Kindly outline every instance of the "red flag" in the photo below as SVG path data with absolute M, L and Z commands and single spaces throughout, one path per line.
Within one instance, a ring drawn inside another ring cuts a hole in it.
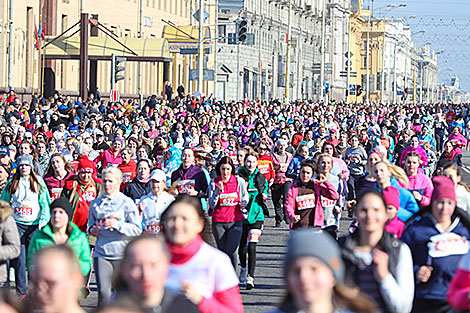
M 39 38 L 38 30 L 36 24 L 35 27 L 35 38 L 36 40 L 35 47 L 38 51 L 40 49 Z

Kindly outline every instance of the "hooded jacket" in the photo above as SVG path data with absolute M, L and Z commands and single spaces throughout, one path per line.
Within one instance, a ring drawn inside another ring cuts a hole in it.
M 73 180 L 74 176 L 74 174 L 70 172 L 68 172 L 66 176 L 62 179 L 60 180 L 56 178 L 51 174 L 52 175 L 47 175 L 44 177 L 44 181 L 48 189 L 50 194 L 51 200 L 52 201 L 60 197 L 61 194 L 63 189 L 66 185 L 67 180 L 68 181 Z
M 72 230 L 66 243 L 71 247 L 77 256 L 82 274 L 86 277 L 91 269 L 90 248 L 87 237 L 76 225 L 71 222 L 70 223 Z M 50 225 L 48 224 L 43 228 L 35 232 L 32 237 L 27 254 L 27 266 L 29 272 L 32 266 L 32 261 L 36 253 L 43 248 L 56 244 Z
M 120 190 L 122 192 L 126 186 L 128 184 L 133 180 L 136 175 L 136 171 L 137 165 L 135 161 L 131 158 L 129 162 L 125 163 L 124 161 L 120 164 L 118 166 L 122 173 L 122 180 Z
M 405 222 L 415 213 L 419 211 L 419 207 L 415 198 L 413 194 L 408 190 L 400 186 L 396 178 L 392 177 L 391 180 L 391 186 L 397 187 L 399 189 L 400 199 L 400 208 L 397 213 L 398 218 Z M 382 191 L 378 186 L 376 182 L 374 187 L 381 192 Z
M 12 215 L 12 210 L 8 206 L 0 207 L 0 243 L 1 241 L 0 250 L 0 283 L 6 282 L 9 273 L 6 261 L 14 259 L 20 255 L 20 240 L 16 224 L 14 219 Z
M 430 206 L 432 193 L 434 189 L 430 178 L 423 174 L 418 172 L 415 176 L 408 176 L 409 182 L 408 188 L 406 188 L 400 181 L 399 184 L 401 187 L 405 188 L 411 192 L 415 191 L 419 193 L 422 197 L 422 199 L 419 204 L 423 207 Z
M 407 147 L 402 153 L 400 157 L 399 165 L 403 165 L 403 163 L 405 160 L 407 154 L 411 152 L 414 152 L 418 154 L 420 158 L 423 163 L 422 164 L 423 167 L 427 167 L 428 165 L 428 159 L 426 151 L 420 145 L 416 148 L 415 148 L 411 146 Z
M 189 168 L 185 170 L 182 165 L 176 170 L 172 173 L 171 178 L 171 182 L 173 185 L 178 179 L 178 189 L 181 193 L 183 186 L 192 185 L 194 189 L 198 192 L 198 198 L 204 198 L 207 191 L 208 186 L 208 182 L 204 173 L 202 169 L 193 164 Z

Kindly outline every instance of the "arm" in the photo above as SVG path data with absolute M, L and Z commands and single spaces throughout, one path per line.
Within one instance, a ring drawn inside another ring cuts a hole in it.
M 431 202 L 431 198 L 434 187 L 433 187 L 432 183 L 429 178 L 426 177 L 426 183 L 424 193 L 420 202 L 420 204 L 424 207 L 428 206 Z
M 91 256 L 90 248 L 87 237 L 84 233 L 80 233 L 80 254 L 76 257 L 78 257 L 81 270 L 82 274 L 86 277 L 88 275 L 91 269 L 91 261 L 90 254 Z
M 286 177 L 290 178 L 295 179 L 297 175 L 294 173 L 295 169 L 295 166 L 296 160 L 294 157 L 289 164 L 286 173 Z
M 211 298 L 205 298 L 203 297 L 201 302 L 199 303 L 198 308 L 202 313 L 243 313 L 243 305 L 238 286 L 233 287 L 223 291 L 215 292 Z
M 322 183 L 317 185 L 320 187 L 320 194 L 326 198 L 333 200 L 338 200 L 340 196 L 338 192 L 334 186 L 327 180 L 326 180 Z
M 395 279 L 390 272 L 383 280 L 379 282 L 381 293 L 387 306 L 391 311 L 399 313 L 406 313 L 411 312 L 414 294 L 414 280 L 412 256 L 409 248 L 406 244 L 402 244 L 400 248 L 399 259 L 397 266 L 397 276 Z
M 295 210 L 295 203 L 297 195 L 296 189 L 295 191 L 293 187 L 290 187 L 288 191 L 287 196 L 285 202 L 285 207 L 286 213 L 289 219 L 292 221 L 294 220 Z
M 0 196 L 0 200 L 6 201 L 7 203 L 11 204 L 11 195 L 8 190 L 9 190 L 9 183 L 7 183 L 7 184 L 4 188 Z
M 452 279 L 450 283 L 449 288 L 447 294 L 447 298 L 453 309 L 459 310 L 463 310 L 468 311 L 470 308 L 469 296 L 470 290 L 470 272 L 466 269 L 459 267 Z M 469 259 L 467 255 L 462 259 L 461 266 L 463 262 L 468 263 Z
M 41 208 L 41 215 L 39 221 L 40 228 L 41 227 L 45 225 L 49 222 L 50 218 L 50 210 L 49 205 L 50 207 L 51 202 L 48 189 L 47 188 L 43 182 L 41 184 L 41 190 L 39 196 L 39 204 Z
M 9 217 L 3 222 L 3 226 L 2 243 L 0 247 L 0 261 L 4 261 L 13 259 L 19 256 L 20 252 L 20 240 L 18 232 L 15 221 L 14 221 L 13 217 Z
M 212 180 L 209 186 L 208 191 L 208 200 L 209 206 L 211 209 L 215 209 L 219 201 L 219 193 L 216 187 L 214 180 Z
M 113 228 L 123 235 L 129 236 L 136 236 L 140 235 L 142 231 L 141 224 L 141 219 L 137 208 L 133 202 L 130 200 L 123 203 L 124 207 L 123 207 L 125 214 L 125 221 L 117 221 Z
M 239 186 L 240 194 L 240 204 L 242 204 L 242 207 L 246 207 L 248 204 L 249 200 L 249 196 L 246 184 L 243 178 L 237 177 L 237 181 Z

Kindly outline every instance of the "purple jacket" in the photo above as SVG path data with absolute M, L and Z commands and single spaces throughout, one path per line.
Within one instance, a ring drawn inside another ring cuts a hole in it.
M 206 192 L 208 187 L 208 183 L 207 179 L 203 170 L 195 165 L 191 165 L 187 170 L 184 170 L 182 164 L 178 169 L 173 172 L 171 176 L 171 182 L 172 184 L 179 179 L 180 182 L 187 181 L 186 185 L 191 184 L 196 191 L 200 193 L 198 196 L 203 197 Z M 186 188 L 178 186 L 179 192 L 182 192 L 181 188 Z

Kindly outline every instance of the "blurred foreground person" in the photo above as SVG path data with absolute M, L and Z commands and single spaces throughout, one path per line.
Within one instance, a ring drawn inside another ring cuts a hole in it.
M 78 260 L 71 247 L 65 244 L 57 245 L 49 246 L 39 251 L 33 262 L 33 270 L 31 274 L 31 297 L 29 305 L 33 307 L 27 312 L 32 312 L 36 310 L 45 313 L 55 313 L 59 312 L 76 313 L 86 312 L 79 306 L 79 292 L 83 285 L 83 277 Z
M 359 293 L 343 285 L 345 268 L 341 258 L 341 252 L 335 241 L 327 233 L 314 232 L 310 229 L 300 229 L 291 232 L 284 264 L 284 270 L 287 288 L 287 295 L 279 308 L 271 313 L 295 313 L 299 312 L 310 313 L 320 312 L 325 313 L 356 312 L 371 313 L 376 311 L 374 305 Z
M 162 312 L 169 313 L 186 312 L 184 313 L 199 312 L 197 306 L 184 297 L 177 294 L 165 287 L 166 279 L 170 266 L 170 256 L 162 236 L 158 236 L 144 235 L 135 239 L 128 244 L 125 250 L 123 259 L 115 286 L 117 293 L 116 297 L 118 302 L 123 298 L 130 297 L 145 308 L 153 312 Z

